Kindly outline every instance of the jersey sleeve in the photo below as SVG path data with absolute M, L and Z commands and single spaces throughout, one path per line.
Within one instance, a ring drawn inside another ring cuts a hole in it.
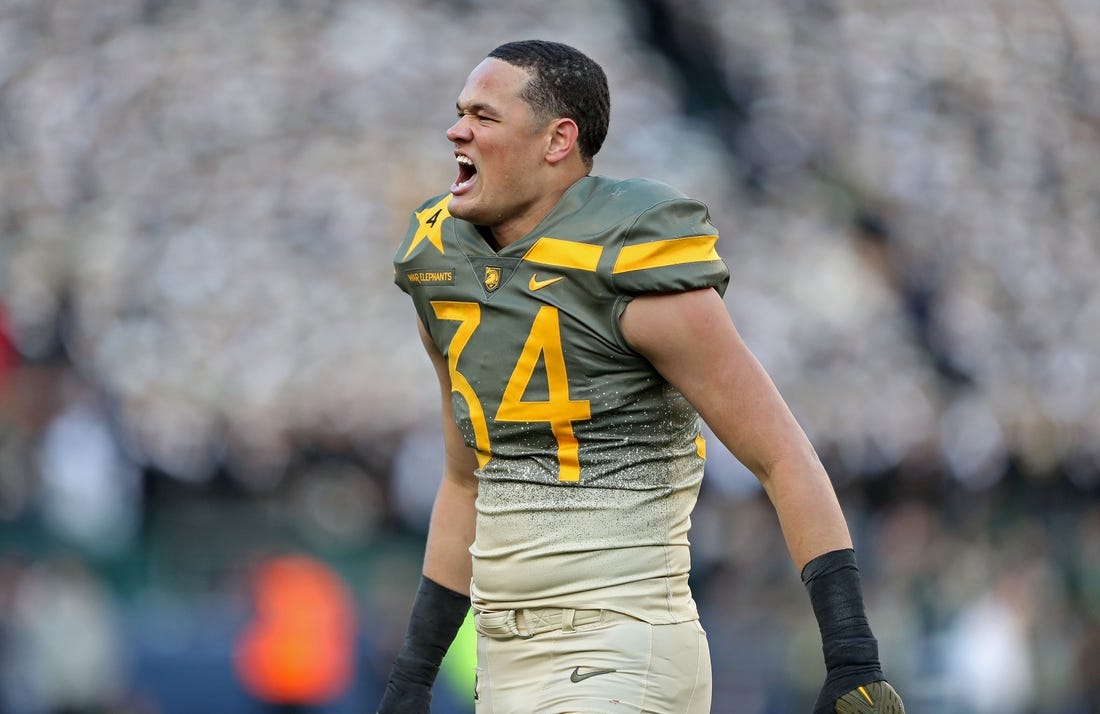
M 641 214 L 625 232 L 613 265 L 611 278 L 615 291 L 625 295 L 678 292 L 711 287 L 723 295 L 729 280 L 729 269 L 716 250 L 718 232 L 710 222 L 707 207 L 699 201 L 675 196 L 659 202 Z

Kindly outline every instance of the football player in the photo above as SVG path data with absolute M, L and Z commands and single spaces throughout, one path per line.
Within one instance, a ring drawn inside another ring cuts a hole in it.
M 814 712 L 903 712 L 901 700 L 883 677 L 876 642 L 865 616 L 859 575 L 846 522 L 822 463 L 769 377 L 741 339 L 721 299 L 729 277 L 706 206 L 657 181 L 593 176 L 593 161 L 607 133 L 610 99 L 603 68 L 572 47 L 547 41 L 521 41 L 499 46 L 472 71 L 456 102 L 457 118 L 446 134 L 454 149 L 458 176 L 448 191 L 417 208 L 395 257 L 395 283 L 413 299 L 423 343 L 438 374 L 445 425 L 445 469 L 432 512 L 421 580 L 403 645 L 378 712 L 386 714 L 426 713 L 439 664 L 472 602 L 478 634 L 477 711 L 501 713 L 638 712 L 702 714 L 711 710 L 711 665 L 708 644 L 688 585 L 690 516 L 699 491 L 706 455 L 700 416 L 727 448 L 759 478 L 778 516 L 790 556 L 801 572 L 821 631 L 827 675 Z

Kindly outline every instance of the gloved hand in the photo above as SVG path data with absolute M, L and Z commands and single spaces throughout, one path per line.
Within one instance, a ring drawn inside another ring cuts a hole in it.
M 905 711 L 901 699 L 885 679 L 879 660 L 878 645 L 868 623 L 863 602 L 858 570 L 853 549 L 842 549 L 826 553 L 811 560 L 803 569 L 802 574 L 821 633 L 824 659 L 827 674 L 813 710 L 814 714 L 900 714 Z
M 905 714 L 904 705 L 899 695 L 887 681 L 881 680 L 857 688 L 840 697 L 836 702 L 835 707 L 836 714 Z

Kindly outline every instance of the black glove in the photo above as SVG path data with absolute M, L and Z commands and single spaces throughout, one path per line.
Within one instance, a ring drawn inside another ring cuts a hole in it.
M 835 714 L 840 711 L 855 714 L 904 712 L 900 698 L 885 680 L 879 660 L 878 645 L 866 618 L 856 560 L 852 548 L 826 553 L 811 560 L 802 571 L 802 579 L 808 591 L 820 631 L 827 674 L 814 708 L 814 714 Z
M 431 689 L 443 658 L 460 627 L 470 607 L 470 597 L 441 586 L 423 575 L 415 598 L 404 643 L 396 658 L 377 714 L 430 714 Z
M 403 689 L 391 679 L 387 684 L 384 695 L 378 707 L 377 714 L 397 714 L 402 711 L 411 714 L 430 714 L 431 687 L 418 687 L 407 689 Z

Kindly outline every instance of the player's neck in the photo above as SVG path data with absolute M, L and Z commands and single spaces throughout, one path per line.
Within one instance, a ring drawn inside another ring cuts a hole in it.
M 511 218 L 489 228 L 492 239 L 486 241 L 498 251 L 521 239 L 532 231 L 557 207 L 565 193 L 578 181 L 585 176 L 575 176 L 569 181 L 563 182 L 549 190 L 544 192 L 524 209 Z

